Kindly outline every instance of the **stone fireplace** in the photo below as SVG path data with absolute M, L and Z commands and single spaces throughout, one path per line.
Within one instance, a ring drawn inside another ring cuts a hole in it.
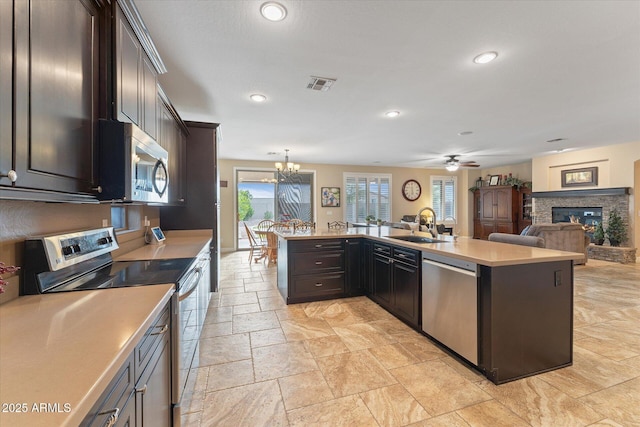
M 616 208 L 629 231 L 629 201 L 630 187 L 584 190 L 574 190 L 539 192 L 532 192 L 534 216 L 534 223 L 570 222 L 572 217 L 586 226 L 587 232 L 599 222 L 603 222 L 606 230 L 611 210 Z

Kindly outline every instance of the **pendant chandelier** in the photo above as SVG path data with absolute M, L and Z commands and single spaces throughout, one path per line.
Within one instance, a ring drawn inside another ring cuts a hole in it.
M 297 174 L 300 168 L 300 165 L 289 161 L 288 153 L 290 149 L 285 149 L 285 154 L 286 152 L 284 164 L 280 162 L 275 162 L 275 166 L 279 174 L 280 174 L 286 177 Z

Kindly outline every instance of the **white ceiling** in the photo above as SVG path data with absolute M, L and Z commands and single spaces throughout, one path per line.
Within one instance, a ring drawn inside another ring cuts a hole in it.
M 442 166 L 445 154 L 460 154 L 462 162 L 472 160 L 486 167 L 518 163 L 562 149 L 572 149 L 640 141 L 640 1 L 551 1 L 279 0 L 289 11 L 285 21 L 269 22 L 258 13 L 262 1 L 202 1 L 136 0 L 136 4 L 169 71 L 159 80 L 183 119 L 221 123 L 223 140 L 219 148 L 220 158 L 281 161 L 286 147 L 295 163 L 312 163 L 420 167 Z M 311 75 L 338 79 L 328 93 L 305 89 Z M 498 58 L 487 65 L 473 64 L 473 56 L 490 49 L 499 52 Z M 267 95 L 267 101 L 258 105 L 248 98 L 253 92 Z M 383 116 L 388 110 L 399 110 L 401 115 L 393 120 Z M 473 131 L 469 136 L 458 136 L 461 131 Z M 567 138 L 560 142 L 545 142 L 557 138 Z

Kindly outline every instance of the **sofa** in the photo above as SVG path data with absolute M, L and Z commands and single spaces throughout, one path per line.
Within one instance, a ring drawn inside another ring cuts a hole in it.
M 585 264 L 587 261 L 587 249 L 590 242 L 590 238 L 585 232 L 582 224 L 576 223 L 542 223 L 540 224 L 534 224 L 525 228 L 520 235 L 516 235 L 501 233 L 493 233 L 489 236 L 489 240 L 492 241 L 541 247 L 584 254 L 583 258 L 575 261 L 575 264 Z

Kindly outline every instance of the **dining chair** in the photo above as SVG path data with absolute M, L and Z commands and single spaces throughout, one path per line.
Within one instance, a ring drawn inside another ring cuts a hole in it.
M 301 231 L 307 231 L 312 230 L 316 228 L 315 222 L 299 222 L 301 223 L 294 224 L 294 232 Z
M 275 222 L 269 226 L 268 231 L 289 231 L 293 228 L 292 224 L 289 223 L 291 222 Z
M 277 259 L 278 255 L 277 251 L 278 247 L 278 236 L 274 232 L 270 231 L 266 233 L 267 243 L 265 248 L 267 263 L 267 267 L 277 264 Z
M 348 227 L 348 222 L 338 221 L 328 222 L 328 228 L 331 229 L 343 229 Z
M 248 259 L 250 263 L 255 252 L 258 251 L 262 254 L 264 246 L 258 242 L 255 234 L 253 230 L 244 222 L 243 222 L 246 231 L 250 246 Z M 259 257 L 255 259 L 256 263 L 262 257 Z
M 266 233 L 271 225 L 274 224 L 274 220 L 264 219 L 266 220 L 261 220 L 254 228 L 259 239 L 262 244 L 266 244 Z
M 291 225 L 291 226 L 295 228 L 298 225 L 303 223 L 304 221 L 298 218 L 293 218 L 287 221 L 287 223 Z

